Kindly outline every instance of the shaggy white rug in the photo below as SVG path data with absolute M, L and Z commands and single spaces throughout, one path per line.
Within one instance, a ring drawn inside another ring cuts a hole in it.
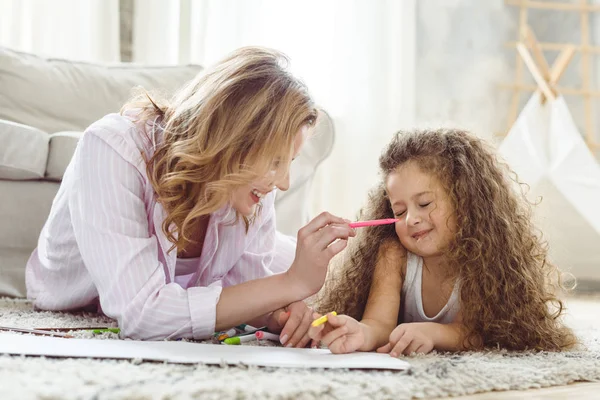
M 563 353 L 524 353 L 496 352 L 449 354 L 433 354 L 406 358 L 413 368 L 406 372 L 372 371 L 309 370 L 193 365 L 181 365 L 149 362 L 82 359 L 56 359 L 0 355 L 0 399 L 139 399 L 220 399 L 224 398 L 305 399 L 346 399 L 353 398 L 400 399 L 455 396 L 489 391 L 518 390 L 568 384 L 575 381 L 589 381 L 600 380 L 600 322 L 597 317 L 600 304 L 598 299 L 573 298 L 568 301 L 568 321 L 588 349 Z M 34 312 L 30 303 L 24 300 L 0 299 L 0 325 L 27 328 L 104 326 L 113 322 L 109 319 L 90 313 L 66 313 Z M 76 337 L 95 337 L 99 339 L 117 339 L 116 334 L 106 333 L 94 336 L 91 332 L 73 332 Z

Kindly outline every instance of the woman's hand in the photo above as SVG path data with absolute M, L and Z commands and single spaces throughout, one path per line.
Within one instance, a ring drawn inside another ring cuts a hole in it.
M 337 354 L 354 352 L 361 349 L 365 342 L 365 326 L 350 316 L 344 315 L 336 315 L 329 313 L 327 316 L 328 321 L 316 327 L 310 326 L 308 334 L 315 344 L 320 341 L 329 348 L 332 353 Z M 313 319 L 317 319 L 321 316 L 317 313 L 313 313 Z
M 348 237 L 354 237 L 356 232 L 348 225 L 348 221 L 325 212 L 312 220 L 298 232 L 296 254 L 294 261 L 286 273 L 291 283 L 304 298 L 310 297 L 320 290 L 324 282 L 330 260 L 347 246 Z
M 384 353 L 389 353 L 392 357 L 397 357 L 402 354 L 407 355 L 414 353 L 421 353 L 425 354 L 431 352 L 434 348 L 435 344 L 434 339 L 434 324 L 426 322 L 418 322 L 416 323 L 406 323 L 398 325 L 392 332 L 389 337 L 389 343 L 377 349 L 377 352 Z
M 308 331 L 312 318 L 313 310 L 302 301 L 297 301 L 281 309 L 275 311 L 271 314 L 266 327 L 272 332 L 280 333 L 280 342 L 287 347 L 294 347 L 301 348 L 306 347 L 311 338 L 308 335 Z

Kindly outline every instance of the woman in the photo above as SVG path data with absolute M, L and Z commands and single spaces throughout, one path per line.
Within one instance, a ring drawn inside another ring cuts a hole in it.
M 301 300 L 317 292 L 322 286 L 330 259 L 345 247 L 347 239 L 355 234 L 343 219 L 324 213 L 299 231 L 295 258 L 275 257 L 276 236 L 274 203 L 275 189 L 286 190 L 289 184 L 289 168 L 317 120 L 317 111 L 304 85 L 285 69 L 286 58 L 278 52 L 261 48 L 242 48 L 191 81 L 169 102 L 157 102 L 146 94 L 126 104 L 120 114 L 110 114 L 88 127 L 66 172 L 39 241 L 27 265 L 28 295 L 41 310 L 67 310 L 97 305 L 108 316 L 117 320 L 123 336 L 138 339 L 207 338 L 214 332 L 243 323 L 266 324 L 273 329 L 282 329 L 281 342 L 288 346 L 306 346 L 311 313 Z

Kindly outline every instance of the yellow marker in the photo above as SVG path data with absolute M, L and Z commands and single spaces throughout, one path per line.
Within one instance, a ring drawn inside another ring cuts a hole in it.
M 313 321 L 311 325 L 314 327 L 316 327 L 328 321 L 327 315 L 325 315 Z M 337 315 L 338 314 L 334 311 L 330 313 L 333 315 Z

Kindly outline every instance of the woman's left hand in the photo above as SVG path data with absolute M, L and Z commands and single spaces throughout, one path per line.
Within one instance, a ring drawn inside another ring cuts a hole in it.
M 389 353 L 392 357 L 397 357 L 402 354 L 407 355 L 414 353 L 421 353 L 425 354 L 431 352 L 434 348 L 434 342 L 432 329 L 433 325 L 427 322 L 419 322 L 417 323 L 404 323 L 397 326 L 392 332 L 389 337 L 389 343 L 377 349 L 377 352 L 384 353 Z
M 281 309 L 274 311 L 269 318 L 267 325 L 268 329 L 273 332 L 280 332 L 280 340 L 281 344 L 287 347 L 294 347 L 301 348 L 306 347 L 310 340 L 308 334 L 308 330 L 312 321 L 312 316 L 313 310 L 302 301 L 297 301 Z

